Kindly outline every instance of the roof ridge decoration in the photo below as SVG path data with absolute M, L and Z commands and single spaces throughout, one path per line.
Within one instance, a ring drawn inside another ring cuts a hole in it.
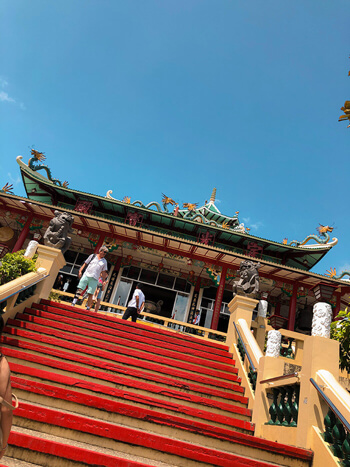
M 142 201 L 138 200 L 131 203 L 130 197 L 125 196 L 122 201 L 112 197 L 113 190 L 108 190 L 105 198 L 120 202 L 124 202 L 132 206 L 139 206 L 146 209 L 150 209 L 153 205 L 159 213 L 169 214 L 184 219 L 198 222 L 202 224 L 242 233 L 248 233 L 249 229 L 245 228 L 243 223 L 239 224 L 238 217 L 238 211 L 236 211 L 235 216 L 229 217 L 222 214 L 216 207 L 214 203 L 216 194 L 216 188 L 214 188 L 210 200 L 211 201 L 198 209 L 198 203 L 183 203 L 183 207 L 187 209 L 179 210 L 179 204 L 163 193 L 162 203 L 163 209 L 161 207 L 159 203 L 153 201 L 145 205 Z M 174 206 L 173 212 L 168 209 L 168 205 Z M 210 216 L 209 219 L 205 216 Z M 215 209 L 210 209 L 212 207 Z
M 292 246 L 294 245 L 299 247 L 300 246 L 305 246 L 310 240 L 314 239 L 317 243 L 321 244 L 325 244 L 329 243 L 330 239 L 330 234 L 329 236 L 328 232 L 332 232 L 334 228 L 329 226 L 325 226 L 321 224 L 320 223 L 316 230 L 319 232 L 319 236 L 312 234 L 308 236 L 301 242 L 300 242 L 296 240 L 291 241 L 288 245 Z M 335 245 L 338 241 L 338 239 L 334 237 L 330 243 L 331 243 Z M 282 243 L 287 244 L 288 239 L 284 239 Z M 313 245 L 308 245 L 308 247 L 311 247 L 315 245 Z
M 50 168 L 46 165 L 42 164 L 39 163 L 42 162 L 46 159 L 46 156 L 42 153 L 33 149 L 31 149 L 31 153 L 32 157 L 30 158 L 28 162 L 28 166 L 31 170 L 36 171 L 41 170 L 45 170 L 47 174 L 47 178 L 56 185 L 66 188 L 68 187 L 68 183 L 67 181 L 61 182 L 60 180 L 52 178 L 51 172 Z M 17 156 L 20 157 L 22 156 Z
M 334 268 L 330 267 L 330 270 L 326 270 L 328 274 L 324 274 L 327 276 L 334 279 L 341 279 L 345 276 L 345 275 L 350 276 L 350 272 L 349 270 L 342 271 L 341 273 L 337 275 L 336 270 L 336 268 Z M 350 277 L 347 279 L 343 279 L 344 280 L 349 281 L 350 279 Z

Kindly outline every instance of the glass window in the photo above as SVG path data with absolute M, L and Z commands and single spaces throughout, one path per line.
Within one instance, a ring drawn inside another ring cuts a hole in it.
M 142 269 L 139 281 L 153 284 L 155 284 L 157 279 L 158 274 L 157 272 L 144 269 Z
M 66 262 L 74 263 L 75 259 L 76 259 L 77 253 L 71 250 L 67 250 L 64 255 Z
M 187 281 L 186 279 L 178 278 L 177 278 L 175 282 L 175 284 L 174 288 L 179 291 L 186 291 Z
M 132 266 L 129 269 L 127 277 L 133 279 L 137 280 L 139 276 L 140 272 L 140 268 L 139 268 Z
M 124 277 L 128 277 L 128 273 L 130 268 L 128 267 L 124 267 L 122 272 L 122 276 Z
M 167 275 L 163 274 L 159 274 L 157 285 L 168 288 L 173 288 L 174 282 L 174 277 Z

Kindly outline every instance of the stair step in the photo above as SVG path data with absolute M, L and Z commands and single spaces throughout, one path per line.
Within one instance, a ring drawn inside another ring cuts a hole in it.
M 181 391 L 190 392 L 198 395 L 211 397 L 216 400 L 234 402 L 239 405 L 246 406 L 249 400 L 242 395 L 244 389 L 238 385 L 232 385 L 230 390 L 215 389 L 212 387 L 204 386 L 181 380 L 168 377 L 161 374 L 156 374 L 137 369 L 130 368 L 121 366 L 113 362 L 99 359 L 80 354 L 64 351 L 60 348 L 47 347 L 39 344 L 21 340 L 4 337 L 2 341 L 4 352 L 6 353 L 6 348 L 25 350 L 30 350 L 32 355 L 44 355 L 54 357 L 87 367 L 103 370 L 107 373 L 115 373 L 126 376 L 130 379 L 140 382 L 150 383 L 154 383 L 166 389 L 178 389 Z M 114 354 L 105 352 L 107 358 L 116 358 Z M 10 356 L 10 351 L 6 354 Z
M 111 339 L 103 334 L 103 340 L 101 340 L 101 334 L 96 333 L 94 337 L 87 337 L 77 334 L 73 327 L 69 332 L 60 331 L 59 329 L 50 328 L 32 323 L 13 319 L 9 319 L 3 333 L 36 339 L 41 342 L 46 342 L 48 336 L 68 342 L 72 341 L 72 335 L 74 335 L 74 342 L 87 345 L 93 348 L 106 350 L 113 352 L 117 355 L 122 354 L 153 362 L 155 360 L 159 363 L 166 365 L 173 366 L 176 359 L 176 367 L 201 374 L 205 374 L 215 378 L 217 377 L 225 379 L 227 373 L 237 374 L 237 369 L 231 365 L 224 365 L 213 362 L 198 361 L 198 359 L 191 359 L 188 357 L 187 361 L 177 359 L 176 356 L 169 356 L 159 355 L 138 349 L 135 349 L 121 345 L 113 344 Z M 38 337 L 28 333 L 38 333 Z M 153 347 L 152 351 L 156 351 L 156 347 Z
M 175 466 L 186 466 L 191 465 L 190 461 L 213 464 L 221 466 L 244 465 L 272 465 L 272 463 L 281 462 L 287 452 L 291 457 L 287 465 L 303 465 L 299 461 L 310 459 L 310 453 L 300 449 L 294 449 L 284 445 L 285 451 L 283 456 L 276 452 L 276 447 L 281 450 L 282 445 L 250 437 L 249 444 L 250 451 L 254 450 L 256 455 L 259 460 L 242 457 L 246 441 L 231 443 L 221 440 L 219 450 L 195 443 L 188 442 L 167 436 L 166 437 L 147 431 L 125 427 L 120 425 L 52 409 L 22 402 L 15 415 L 15 424 L 32 427 L 34 423 L 35 430 L 55 434 L 55 427 L 64 428 L 60 432 L 60 436 L 79 441 L 83 439 L 88 444 L 123 451 L 123 447 L 133 446 L 133 452 L 137 455 L 166 462 Z M 232 449 L 229 453 L 227 447 Z
M 32 467 L 37 466 L 60 467 L 108 466 L 112 467 L 171 467 L 170 464 L 155 460 L 150 463 L 150 460 L 128 453 L 108 449 L 95 446 L 90 446 L 83 442 L 66 439 L 61 437 L 33 430 L 15 426 L 11 433 L 9 440 L 9 455 L 16 455 L 16 458 L 5 456 L 7 467 Z M 27 462 L 28 459 L 36 463 Z M 18 460 L 22 457 L 26 460 Z
M 111 323 L 105 321 L 104 317 L 92 311 L 87 311 L 78 315 L 74 312 L 56 309 L 42 305 L 35 305 L 30 308 L 26 308 L 24 312 L 31 315 L 51 319 L 53 314 L 55 321 L 88 329 L 94 330 L 98 330 L 102 328 L 103 332 L 130 340 L 131 335 L 133 342 L 149 342 L 154 346 L 156 343 L 157 348 L 163 348 L 180 352 L 187 352 L 193 355 L 201 356 L 207 359 L 211 359 L 224 362 L 228 360 L 232 361 L 232 356 L 227 349 L 219 349 L 213 348 L 202 343 L 187 341 L 181 341 L 176 337 L 175 339 L 173 331 L 170 336 L 166 335 L 160 335 L 160 340 L 155 332 L 144 331 L 134 327 L 130 327 L 130 323 L 125 324 L 125 321 L 117 318 Z
M 244 438 L 242 432 L 253 433 L 253 425 L 248 421 L 240 420 L 232 418 L 228 420 L 229 425 L 224 427 L 214 426 L 207 422 L 174 414 L 169 417 L 169 413 L 160 412 L 156 407 L 151 408 L 118 401 L 99 396 L 84 393 L 74 390 L 36 381 L 34 386 L 33 381 L 13 376 L 13 387 L 16 391 L 16 395 L 23 401 L 38 403 L 54 408 L 66 410 L 86 416 L 93 416 L 105 421 L 117 420 L 122 424 L 145 429 L 145 424 L 151 430 L 161 433 L 163 425 L 176 430 L 182 430 L 188 438 L 187 432 L 227 440 L 236 440 L 238 431 L 240 440 Z M 197 412 L 193 411 L 194 417 Z
M 99 394 L 106 398 L 123 403 L 131 403 L 137 407 L 144 407 L 151 408 L 166 414 L 170 417 L 177 415 L 184 417 L 190 420 L 204 420 L 210 422 L 213 426 L 232 427 L 242 430 L 253 431 L 254 425 L 248 420 L 239 419 L 237 415 L 223 415 L 208 405 L 205 409 L 201 408 L 188 406 L 177 402 L 167 401 L 162 400 L 155 397 L 139 397 L 137 394 L 116 388 L 106 386 L 92 382 L 66 376 L 22 365 L 15 364 L 10 362 L 10 366 L 13 377 L 14 387 L 21 382 L 28 380 L 27 384 L 33 388 L 38 387 L 40 383 L 44 381 L 48 384 L 68 390 L 72 388 L 78 389 L 84 394 L 94 395 Z M 26 378 L 21 378 L 24 374 Z
M 213 341 L 203 340 L 192 335 L 177 333 L 160 328 L 153 328 L 146 324 L 138 323 L 134 323 L 130 321 L 122 320 L 119 317 L 102 315 L 107 327 L 110 323 L 113 327 L 116 323 L 123 326 L 127 329 L 129 328 L 130 332 L 137 334 L 144 332 L 150 335 L 152 335 L 155 340 L 161 340 L 162 337 L 166 336 L 178 341 L 181 345 L 185 345 L 193 344 L 205 346 L 207 348 L 224 350 L 227 351 L 228 349 L 227 345 Z M 54 308 L 56 310 L 65 310 L 73 312 L 85 319 L 85 317 L 97 317 L 95 312 L 88 311 L 62 303 L 52 302 L 48 300 L 42 299 L 38 305 L 43 305 Z M 97 314 L 99 318 L 101 315 Z
M 204 467 L 210 465 L 229 467 L 268 467 L 277 466 L 300 467 L 311 466 L 312 452 L 254 437 L 254 426 L 251 422 L 251 412 L 233 360 L 226 345 L 165 329 L 156 328 L 143 323 L 134 323 L 74 307 L 43 300 L 7 322 L 2 339 L 2 350 L 9 360 L 13 390 L 20 399 L 20 407 L 14 411 L 14 424 L 6 457 L 30 463 L 34 466 L 64 467 L 103 466 Z

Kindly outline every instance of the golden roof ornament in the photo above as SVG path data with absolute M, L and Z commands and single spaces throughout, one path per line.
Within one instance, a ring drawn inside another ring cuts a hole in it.
M 215 203 L 216 195 L 216 190 L 217 192 L 216 188 L 214 188 L 211 195 L 210 199 L 210 203 L 213 204 Z

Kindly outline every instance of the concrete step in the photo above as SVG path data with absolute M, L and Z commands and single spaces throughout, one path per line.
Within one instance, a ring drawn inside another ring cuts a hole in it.
M 115 343 L 116 338 L 112 337 L 105 333 L 88 331 L 85 335 L 79 334 L 73 326 L 67 331 L 62 331 L 60 325 L 56 328 L 45 325 L 41 325 L 18 319 L 9 319 L 3 332 L 16 336 L 16 335 L 26 337 L 25 331 L 40 334 L 36 339 L 32 333 L 29 338 L 34 338 L 41 342 L 46 342 L 48 337 L 52 337 L 63 340 L 62 346 L 65 346 L 64 342 L 71 342 L 74 334 L 74 342 L 77 343 L 90 346 L 91 348 L 107 350 L 118 355 L 132 357 L 149 362 L 155 361 L 159 364 L 172 367 L 176 360 L 176 367 L 191 372 L 215 378 L 229 379 L 229 375 L 236 375 L 238 371 L 233 365 L 224 365 L 214 362 L 205 362 L 202 358 L 200 362 L 197 358 L 192 358 L 188 357 L 186 362 L 183 357 L 179 360 L 175 354 L 160 350 L 153 346 L 150 353 L 150 345 L 145 349 L 137 349 L 132 347 L 132 342 L 130 339 L 127 347 L 124 343 Z
M 88 312 L 85 310 L 62 303 L 52 302 L 48 300 L 42 299 L 39 304 L 34 305 L 38 308 L 42 305 L 54 308 L 55 312 L 65 310 L 73 312 L 78 316 L 80 315 L 83 320 L 88 316 L 93 316 L 96 318 L 102 318 L 106 325 L 110 324 L 124 327 L 126 329 L 131 333 L 140 335 L 149 336 L 156 341 L 165 340 L 170 337 L 181 345 L 197 348 L 207 349 L 207 352 L 228 351 L 227 345 L 211 340 L 204 340 L 196 336 L 187 334 L 180 333 L 160 328 L 154 328 L 149 325 L 140 323 L 133 323 L 130 321 L 125 321 L 115 316 L 109 316 L 97 314 L 93 312 Z
M 101 370 L 107 373 L 122 375 L 135 382 L 154 383 L 166 390 L 174 388 L 187 393 L 196 394 L 200 396 L 209 397 L 215 400 L 223 402 L 235 402 L 237 405 L 246 407 L 248 402 L 247 398 L 242 395 L 244 390 L 241 386 L 232 384 L 230 389 L 218 389 L 202 384 L 196 384 L 187 380 L 178 379 L 172 378 L 160 373 L 152 373 L 139 368 L 122 366 L 114 361 L 119 358 L 113 353 L 100 350 L 98 358 L 86 355 L 90 353 L 95 354 L 93 349 L 72 344 L 69 352 L 62 349 L 60 340 L 51 339 L 51 346 L 49 347 L 35 342 L 35 337 L 26 332 L 27 339 L 32 336 L 31 340 L 16 339 L 12 339 L 5 336 L 2 340 L 3 349 L 8 348 L 7 355 L 11 355 L 10 349 L 24 351 L 33 356 L 33 361 L 35 361 L 35 356 L 45 355 L 54 358 L 58 358 L 74 364 L 78 364 L 86 368 L 92 368 Z M 80 353 L 75 351 L 80 349 Z M 71 344 L 68 342 L 67 347 Z M 82 353 L 85 348 L 86 352 Z M 56 343 L 55 347 L 52 345 Z
M 51 399 L 51 405 L 55 407 L 55 397 L 60 398 L 61 390 L 67 394 L 73 389 L 79 390 L 79 396 L 71 395 L 69 401 L 79 403 L 87 396 L 86 406 L 92 405 L 89 402 L 99 395 L 105 399 L 107 405 L 109 400 L 118 405 L 118 413 L 129 415 L 128 407 L 130 403 L 134 407 L 133 416 L 145 409 L 156 411 L 158 420 L 164 417 L 170 421 L 175 417 L 181 417 L 191 421 L 209 423 L 213 427 L 231 428 L 249 433 L 253 433 L 254 425 L 246 417 L 233 414 L 226 415 L 221 413 L 214 407 L 208 406 L 204 408 L 196 406 L 193 407 L 177 402 L 159 400 L 156 396 L 142 397 L 135 393 L 76 378 L 68 377 L 55 373 L 17 364 L 10 363 L 12 374 L 13 388 L 18 389 L 40 395 L 39 399 L 27 394 L 24 398 L 35 402 L 41 399 L 42 395 L 48 395 Z
M 40 432 L 30 429 L 14 426 L 10 436 L 8 454 L 3 459 L 7 467 L 34 467 L 38 466 L 53 467 L 84 467 L 88 466 L 139 467 L 171 467 L 170 464 L 155 460 L 151 463 L 148 459 L 134 455 L 130 452 L 123 452 L 89 445 L 83 442 L 66 439 L 58 436 Z
M 238 465 L 252 465 L 271 464 L 294 466 L 304 466 L 310 459 L 310 452 L 262 440 L 246 435 L 237 437 L 236 441 L 232 442 L 221 439 L 216 441 L 216 448 L 210 447 L 205 444 L 200 444 L 194 440 L 189 442 L 183 441 L 168 435 L 164 436 L 148 431 L 126 427 L 118 423 L 105 422 L 91 417 L 85 417 L 65 411 L 59 411 L 35 404 L 22 403 L 15 413 L 15 425 L 78 442 L 83 440 L 86 444 L 124 452 L 129 450 L 132 444 L 134 454 L 151 460 L 151 466 L 153 460 L 162 461 L 174 466 L 186 466 L 208 464 L 227 466 Z M 247 449 L 251 455 L 247 457 Z M 286 454 L 289 458 L 286 464 Z M 285 450 L 281 456 L 281 449 Z

